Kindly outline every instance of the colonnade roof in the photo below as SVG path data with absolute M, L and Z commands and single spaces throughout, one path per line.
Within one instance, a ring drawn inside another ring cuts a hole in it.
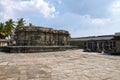
M 93 36 L 87 37 L 75 38 L 71 38 L 70 41 L 85 41 L 96 40 L 94 41 L 103 40 L 110 40 L 114 39 L 114 35 L 104 35 L 102 36 Z
M 116 33 L 115 32 L 115 36 L 120 36 L 120 32 Z

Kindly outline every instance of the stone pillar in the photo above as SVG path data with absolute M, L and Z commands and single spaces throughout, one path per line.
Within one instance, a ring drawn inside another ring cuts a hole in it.
M 91 42 L 91 49 L 94 50 L 94 42 Z
M 88 49 L 88 41 L 86 41 L 86 49 Z
M 113 44 L 113 40 L 111 43 L 111 49 L 113 50 L 114 45 Z
M 102 51 L 104 51 L 104 40 L 102 43 Z
M 64 45 L 67 45 L 67 35 L 65 33 L 64 38 Z
M 47 45 L 46 42 L 46 32 L 44 32 L 44 45 L 46 46 Z
M 101 50 L 100 49 L 99 46 L 99 42 L 97 42 L 97 51 Z
M 55 34 L 51 33 L 51 45 L 53 45 L 53 40 L 54 42 L 53 38 L 54 36 L 53 35 Z
M 60 34 L 58 32 L 58 45 L 60 45 Z
M 111 50 L 111 41 L 108 41 L 108 49 Z
M 49 45 L 48 43 L 49 39 L 49 33 L 47 33 L 46 36 L 46 44 Z
M 53 33 L 53 38 L 52 43 L 53 47 L 55 44 L 55 33 Z
M 113 40 L 111 46 L 112 44 L 112 49 L 114 49 L 115 48 L 114 43 L 114 41 Z
M 115 41 L 112 41 L 112 49 L 115 53 L 116 51 Z
M 51 44 L 51 36 L 52 36 L 50 32 L 49 34 L 49 39 L 48 43 L 49 47 Z
M 56 33 L 56 45 L 60 44 L 58 42 L 59 39 L 58 38 L 58 33 Z

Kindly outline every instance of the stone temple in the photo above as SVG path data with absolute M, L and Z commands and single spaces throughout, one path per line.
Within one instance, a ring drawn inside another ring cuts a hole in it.
M 24 26 L 26 27 L 21 27 L 17 29 L 16 34 L 16 38 L 15 36 L 16 40 L 16 45 L 19 46 L 58 46 L 69 45 L 70 35 L 68 31 L 62 30 L 56 30 L 52 28 L 48 28 L 36 26 L 30 26 L 32 27 L 28 26 Z
M 77 47 L 71 46 L 69 45 L 70 35 L 68 31 L 64 30 L 56 30 L 52 28 L 49 28 L 37 26 L 23 26 L 25 27 L 20 27 L 16 29 L 15 36 L 14 38 L 16 42 L 17 43 L 11 46 L 7 46 L 3 47 L 0 51 L 4 51 L 10 53 L 25 53 L 40 52 L 46 52 L 57 51 L 61 51 L 69 49 L 73 49 Z

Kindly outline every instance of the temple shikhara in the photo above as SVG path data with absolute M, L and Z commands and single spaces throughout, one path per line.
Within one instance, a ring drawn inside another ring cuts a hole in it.
M 19 46 L 58 46 L 69 45 L 69 43 L 70 35 L 68 31 L 62 30 L 56 30 L 52 28 L 48 28 L 36 26 L 30 26 L 32 27 L 28 26 L 24 26 L 26 27 L 21 27 L 17 29 L 16 34 L 16 38 L 15 36 L 16 41 L 16 45 Z

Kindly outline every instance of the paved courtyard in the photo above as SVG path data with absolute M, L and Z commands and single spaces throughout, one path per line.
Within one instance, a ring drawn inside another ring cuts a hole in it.
M 37 53 L 27 53 L 11 54 L 0 52 L 0 80 L 120 80 L 120 56 L 100 55 L 102 54 L 97 53 L 93 53 L 81 52 L 83 51 L 79 49 L 77 50 L 71 50 L 55 52 Z

